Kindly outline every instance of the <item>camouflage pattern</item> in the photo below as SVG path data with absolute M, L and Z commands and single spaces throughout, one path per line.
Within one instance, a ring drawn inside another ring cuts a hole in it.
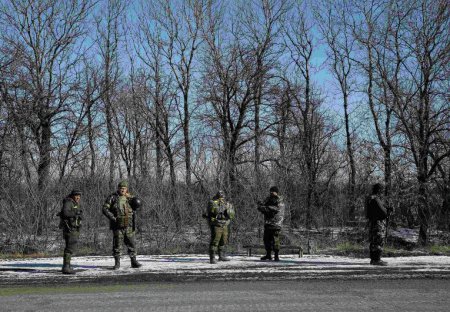
M 235 211 L 233 206 L 223 198 L 215 198 L 208 203 L 207 214 L 208 220 L 211 226 L 228 226 L 235 215 Z
M 136 256 L 135 235 L 135 213 L 128 202 L 134 197 L 130 195 L 124 196 L 120 196 L 117 192 L 109 195 L 103 206 L 102 212 L 110 221 L 110 228 L 113 232 L 113 249 L 112 251 L 114 256 L 120 256 L 122 247 L 122 242 L 127 246 L 128 254 L 132 257 Z
M 280 230 L 265 227 L 264 230 L 264 237 L 263 235 L 264 244 L 266 251 L 279 251 L 280 249 Z
M 369 247 L 371 263 L 380 262 L 383 249 L 383 241 L 384 221 L 388 215 L 387 211 L 384 206 L 382 200 L 378 194 L 372 194 L 366 198 L 366 202 L 365 206 L 366 212 L 366 217 L 368 218 L 369 238 Z
M 285 207 L 282 196 L 272 194 L 268 196 L 262 204 L 258 205 L 258 209 L 264 216 L 264 234 L 263 238 L 267 256 L 269 260 L 271 251 L 275 251 L 277 255 L 280 248 L 280 233 L 284 219 L 284 215 Z
M 63 206 L 61 211 L 59 215 L 60 217 L 60 222 L 59 226 L 63 231 L 63 236 L 65 243 L 64 255 L 72 255 L 75 251 L 76 245 L 77 245 L 80 232 L 82 217 L 82 211 L 80 205 L 74 200 L 70 197 L 66 197 L 63 201 Z
M 127 227 L 126 229 L 122 229 L 116 230 L 113 231 L 113 255 L 116 256 L 121 256 L 122 244 L 120 243 L 124 242 L 124 243 L 127 248 L 128 255 L 131 257 L 135 257 L 136 255 L 135 235 L 135 231 L 133 231 L 132 227 Z
M 264 202 L 260 205 L 258 205 L 258 209 L 264 216 L 264 220 L 265 228 L 281 230 L 284 219 L 285 205 L 281 196 L 275 195 L 271 195 L 266 198 Z
M 135 221 L 134 212 L 129 203 L 129 202 L 133 197 L 132 195 L 124 196 L 120 196 L 117 192 L 110 195 L 106 200 L 103 206 L 102 212 L 110 221 L 110 229 L 114 231 L 114 230 L 125 229 L 130 226 L 135 230 Z
M 208 204 L 207 211 L 206 215 L 210 226 L 211 232 L 210 249 L 210 253 L 223 250 L 228 243 L 228 233 L 229 235 L 228 227 L 231 221 L 235 216 L 235 211 L 233 205 L 228 202 L 222 197 L 219 198 L 215 197 Z
M 384 225 L 382 221 L 378 220 L 372 220 L 374 221 L 369 221 L 369 243 L 370 259 L 373 261 L 380 261 L 383 249 L 383 239 Z
M 210 248 L 210 252 L 214 252 L 216 251 L 221 252 L 228 244 L 228 226 L 211 226 L 211 237 Z

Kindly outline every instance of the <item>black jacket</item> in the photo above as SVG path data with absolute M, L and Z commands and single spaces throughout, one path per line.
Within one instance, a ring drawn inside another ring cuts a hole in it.
M 379 197 L 376 195 L 371 195 L 367 197 L 366 202 L 366 217 L 371 221 L 383 220 L 387 218 L 387 211 Z

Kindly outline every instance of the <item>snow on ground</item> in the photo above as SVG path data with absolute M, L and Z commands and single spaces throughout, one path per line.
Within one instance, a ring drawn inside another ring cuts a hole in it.
M 384 260 L 388 263 L 387 267 L 370 266 L 367 259 L 361 259 L 337 256 L 307 255 L 301 258 L 293 255 L 283 255 L 280 262 L 261 262 L 258 257 L 232 256 L 230 262 L 220 262 L 215 265 L 209 264 L 209 258 L 205 255 L 142 255 L 137 257 L 142 264 L 141 268 L 132 270 L 128 256 L 122 256 L 121 268 L 115 271 L 110 269 L 114 263 L 113 258 L 104 256 L 72 257 L 72 265 L 78 274 L 71 276 L 61 275 L 62 258 L 12 259 L 0 260 L 0 284 L 21 283 L 57 282 L 69 279 L 72 281 L 79 280 L 113 279 L 127 276 L 139 281 L 141 276 L 177 276 L 179 280 L 186 276 L 205 280 L 207 276 L 234 279 L 249 277 L 290 278 L 298 277 L 311 278 L 331 276 L 347 277 L 370 276 L 374 277 L 389 274 L 393 276 L 413 277 L 418 274 L 430 274 L 434 276 L 450 278 L 450 256 L 429 256 L 385 258 Z

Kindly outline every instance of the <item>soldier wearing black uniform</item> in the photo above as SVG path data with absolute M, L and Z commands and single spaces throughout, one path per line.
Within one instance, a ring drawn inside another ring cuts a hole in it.
M 386 262 L 381 260 L 381 258 L 383 247 L 383 239 L 382 235 L 383 231 L 384 223 L 383 221 L 386 220 L 391 211 L 390 207 L 386 209 L 383 204 L 381 196 L 383 189 L 383 185 L 379 183 L 375 183 L 372 188 L 372 194 L 367 197 L 366 202 L 366 216 L 368 220 L 369 233 L 369 237 L 370 262 L 371 265 L 379 265 L 384 266 L 388 264 Z
M 60 223 L 59 228 L 63 230 L 63 237 L 65 241 L 65 245 L 63 262 L 62 273 L 65 274 L 75 274 L 75 272 L 71 266 L 71 258 L 77 244 L 80 232 L 82 216 L 82 211 L 80 205 L 81 191 L 77 190 L 73 190 L 63 201 L 63 206 L 61 212 L 58 214 L 60 218 Z

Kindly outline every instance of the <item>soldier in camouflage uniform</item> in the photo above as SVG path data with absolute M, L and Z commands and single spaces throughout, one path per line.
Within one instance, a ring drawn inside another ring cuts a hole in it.
M 280 238 L 280 232 L 282 228 L 282 224 L 284 219 L 284 215 L 285 207 L 282 197 L 279 195 L 279 191 L 278 187 L 274 186 L 270 188 L 270 195 L 266 198 L 264 202 L 258 204 L 257 208 L 264 216 L 264 242 L 266 253 L 267 254 L 260 259 L 263 260 L 272 260 L 272 251 L 274 251 L 274 260 L 279 262 Z
M 75 250 L 78 240 L 80 232 L 82 216 L 82 211 L 80 205 L 81 191 L 77 190 L 73 190 L 63 201 L 63 205 L 61 210 L 58 214 L 60 221 L 59 228 L 63 230 L 63 237 L 65 241 L 65 247 L 64 251 L 62 273 L 65 274 L 75 274 L 75 272 L 71 266 L 71 259 L 72 255 Z
M 216 195 L 209 201 L 206 214 L 206 217 L 210 226 L 211 236 L 209 252 L 211 264 L 216 264 L 217 262 L 215 255 L 217 251 L 219 256 L 219 261 L 229 261 L 229 258 L 225 257 L 226 247 L 228 244 L 228 235 L 229 233 L 228 228 L 231 221 L 235 215 L 235 211 L 232 205 L 225 200 L 225 196 L 223 191 L 218 191 Z
M 128 192 L 128 184 L 125 180 L 118 184 L 118 190 L 114 193 L 108 196 L 103 206 L 102 212 L 110 221 L 110 228 L 113 232 L 113 255 L 115 260 L 115 264 L 113 268 L 115 270 L 120 268 L 121 242 L 123 241 L 127 247 L 129 256 L 130 256 L 132 268 L 138 268 L 142 266 L 136 259 L 135 232 L 135 211 L 139 205 L 135 204 L 140 201 Z
M 372 188 L 372 194 L 366 198 L 366 216 L 368 220 L 369 234 L 369 238 L 370 246 L 369 244 L 370 257 L 371 261 L 370 262 L 371 265 L 379 265 L 383 266 L 388 265 L 383 261 L 381 259 L 383 244 L 383 239 L 382 235 L 384 226 L 383 220 L 386 220 L 391 210 L 385 208 L 382 201 L 381 196 L 383 189 L 383 185 L 379 183 L 375 183 Z

